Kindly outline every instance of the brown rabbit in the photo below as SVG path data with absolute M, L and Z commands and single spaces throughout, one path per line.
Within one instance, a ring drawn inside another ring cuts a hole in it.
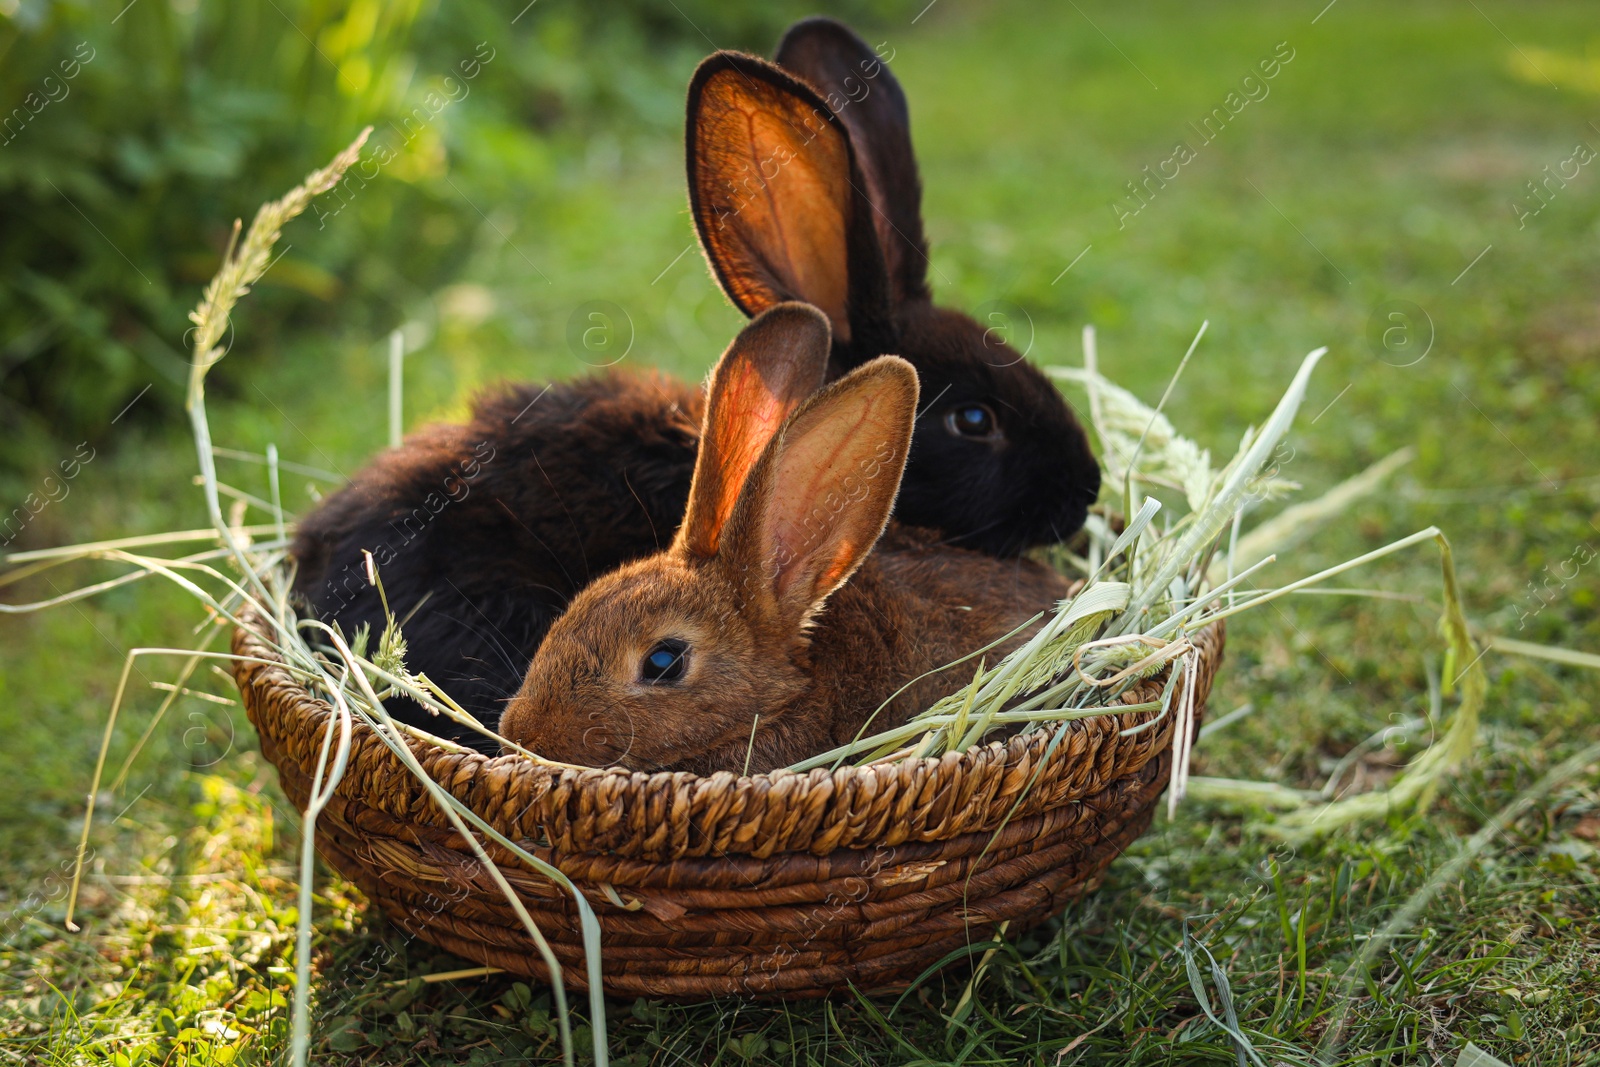
M 611 572 L 583 590 L 550 630 L 501 721 L 501 734 L 547 757 L 573 763 L 697 771 L 774 769 L 851 739 L 882 703 L 894 697 L 868 731 L 898 724 L 955 686 L 950 676 L 920 677 L 1012 631 L 1065 595 L 1066 582 L 1047 568 L 1027 560 L 1002 561 L 896 528 L 883 535 L 909 451 L 918 394 L 917 372 L 895 356 L 878 357 L 822 389 L 831 342 L 828 320 L 808 304 L 778 304 L 757 317 L 735 340 L 713 371 L 687 513 L 669 550 Z M 999 656 L 1026 638 L 1018 633 L 992 655 Z

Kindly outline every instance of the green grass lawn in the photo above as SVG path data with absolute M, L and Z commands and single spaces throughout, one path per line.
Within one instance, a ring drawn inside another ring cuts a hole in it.
M 1406 444 L 1418 454 L 1398 479 L 1276 565 L 1287 581 L 1437 523 L 1454 542 L 1470 619 L 1485 634 L 1600 651 L 1600 164 L 1585 165 L 1521 223 L 1511 206 L 1584 143 L 1600 151 L 1600 94 L 1593 88 L 1600 27 L 1588 3 L 1244 3 L 1147 6 L 939 1 L 912 23 L 874 27 L 911 99 L 938 297 L 957 306 L 1000 308 L 1036 362 L 1079 362 L 1081 326 L 1096 325 L 1103 369 L 1153 403 L 1203 318 L 1211 327 L 1167 406 L 1177 426 L 1223 456 L 1268 412 L 1306 351 L 1327 344 L 1284 469 L 1312 495 Z M 1489 652 L 1490 697 L 1476 763 L 1449 781 L 1433 809 L 1292 849 L 1255 828 L 1260 815 L 1189 803 L 1128 850 L 1098 893 L 1000 948 L 979 978 L 970 1007 L 952 1014 L 974 970 L 956 966 L 903 998 L 862 996 L 793 1005 L 611 1003 L 613 1063 L 1234 1063 L 1231 1042 L 1201 1011 L 1180 952 L 1186 922 L 1224 971 L 1241 1025 L 1269 1062 L 1448 1063 L 1469 1040 L 1511 1064 L 1600 1064 L 1600 777 L 1592 765 L 1528 807 L 1464 866 L 1447 868 L 1473 835 L 1557 763 L 1600 738 L 1600 675 Z M 128 648 L 188 645 L 201 618 L 185 595 L 144 583 L 39 615 L 0 617 L 0 1014 L 0 1060 L 22 1063 L 269 1062 L 287 1045 L 297 822 L 240 709 L 185 697 L 153 732 L 95 828 L 78 935 L 63 935 L 66 878 L 105 716 Z M 580 374 L 567 323 L 586 301 L 606 300 L 626 311 L 630 363 L 700 375 L 739 325 L 691 245 L 673 109 L 687 65 L 638 119 L 562 135 L 544 189 L 489 205 L 471 262 L 449 289 L 393 294 L 409 325 L 406 424 L 459 414 L 474 389 L 497 378 Z M 1349 575 L 1349 584 L 1412 598 L 1297 597 L 1237 620 L 1211 711 L 1255 710 L 1198 746 L 1196 773 L 1320 787 L 1346 754 L 1386 729 L 1427 714 L 1443 670 L 1437 554 L 1429 547 Z M 501 977 L 426 984 L 420 977 L 465 965 L 396 933 L 344 882 L 318 882 L 315 1062 L 484 1063 L 558 1057 L 546 993 Z M 217 442 L 347 475 L 386 440 L 384 339 L 337 335 L 269 349 L 246 301 L 230 355 L 212 377 Z M 18 548 L 206 525 L 184 426 L 125 429 L 32 524 Z M 114 771 L 139 741 L 178 663 L 142 659 L 111 752 Z M 1429 738 L 1427 723 L 1347 763 L 1337 788 L 1376 787 Z M 1273 54 L 1292 56 L 1207 145 L 1192 129 Z M 1346 975 L 1368 938 L 1421 889 L 1431 896 L 1364 974 Z M 1195 156 L 1137 204 L 1127 192 L 1182 142 Z M 94 572 L 9 587 L 6 600 L 52 596 Z M 263 495 L 263 469 L 222 460 L 224 480 Z M 284 485 L 293 507 L 310 504 L 303 475 Z M 35 457 L 40 479 L 72 451 Z M 226 696 L 230 684 L 201 670 L 206 690 Z

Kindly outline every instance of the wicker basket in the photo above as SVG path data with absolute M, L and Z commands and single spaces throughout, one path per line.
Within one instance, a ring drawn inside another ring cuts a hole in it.
M 1015 933 L 1097 886 L 1110 862 L 1148 826 L 1169 773 L 1172 720 L 1125 738 L 1118 733 L 1155 713 L 1077 720 L 1046 760 L 1052 730 L 1017 736 L 937 759 L 766 775 L 637 773 L 616 769 L 550 771 L 516 758 L 450 753 L 417 741 L 411 746 L 428 774 L 511 840 L 565 872 L 587 897 L 600 919 L 607 993 L 698 999 L 719 994 L 813 997 L 851 985 L 867 989 L 904 986 L 955 948 L 988 937 L 1004 921 Z M 541 958 L 488 873 L 397 757 L 370 733 L 357 729 L 344 778 L 316 824 L 320 853 L 404 930 L 458 955 L 524 975 L 546 978 Z M 239 661 L 234 674 L 251 720 L 288 796 L 303 810 L 330 709 L 276 666 Z M 485 845 L 562 961 L 567 985 L 582 989 L 585 974 L 576 907 L 568 896 L 491 841 Z M 1202 708 L 1223 654 L 1221 624 L 1199 633 L 1198 706 Z M 236 654 L 272 660 L 273 654 L 248 624 L 233 637 Z M 1124 697 L 1129 704 L 1159 698 L 1159 677 Z

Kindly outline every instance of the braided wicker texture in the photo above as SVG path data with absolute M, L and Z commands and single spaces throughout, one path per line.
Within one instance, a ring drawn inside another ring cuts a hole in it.
M 684 998 L 729 994 L 816 997 L 852 984 L 869 990 L 905 985 L 955 948 L 989 937 L 1002 922 L 1019 931 L 1097 886 L 1110 862 L 1149 825 L 1170 769 L 1172 717 L 1132 736 L 1118 736 L 1155 712 L 1075 720 L 1048 756 L 1054 730 L 1020 735 L 940 758 L 767 775 L 640 773 L 617 769 L 550 770 L 518 758 L 451 753 L 414 739 L 411 746 L 426 773 L 512 841 L 562 870 L 585 894 L 601 921 L 605 988 L 614 995 Z M 487 871 L 395 754 L 358 726 L 345 775 L 317 823 L 318 851 L 404 930 L 463 957 L 532 977 L 547 978 L 541 958 Z M 234 675 L 265 754 L 293 802 L 304 810 L 324 731 L 334 724 L 332 709 L 276 665 L 240 661 Z M 560 958 L 568 986 L 582 988 L 585 975 L 577 909 L 568 895 L 491 841 L 486 847 Z M 1224 635 L 1220 623 L 1194 636 L 1199 652 L 1197 707 L 1202 709 L 1222 657 Z M 275 656 L 247 621 L 234 635 L 234 653 L 272 661 Z M 1162 675 L 1124 695 L 1129 704 L 1159 699 Z

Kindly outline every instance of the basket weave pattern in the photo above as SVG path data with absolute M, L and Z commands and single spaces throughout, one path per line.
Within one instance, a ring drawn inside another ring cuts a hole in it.
M 1075 720 L 1049 754 L 1054 729 L 1016 736 L 938 758 L 749 776 L 541 768 L 523 759 L 448 752 L 420 741 L 408 742 L 427 774 L 511 840 L 569 875 L 601 920 L 605 988 L 612 994 L 688 998 L 734 993 L 789 997 L 821 995 L 851 984 L 870 989 L 905 984 L 955 948 L 987 938 L 1004 921 L 1015 931 L 1041 920 L 1097 885 L 1110 862 L 1148 826 L 1170 769 L 1171 717 L 1129 737 L 1118 735 L 1156 712 Z M 357 726 L 346 774 L 316 824 L 319 852 L 405 931 L 468 959 L 544 979 L 542 959 L 488 872 L 402 763 L 377 737 Z M 234 676 L 263 747 L 291 801 L 304 810 L 324 731 L 335 725 L 333 710 L 276 665 L 238 661 Z M 567 894 L 493 842 L 483 843 L 561 960 L 568 987 L 582 988 L 585 978 L 577 909 Z M 1202 708 L 1222 656 L 1223 630 L 1219 623 L 1198 634 L 1197 710 Z M 234 635 L 234 653 L 271 661 L 275 656 L 247 621 Z M 1159 699 L 1163 675 L 1124 695 L 1129 704 Z

